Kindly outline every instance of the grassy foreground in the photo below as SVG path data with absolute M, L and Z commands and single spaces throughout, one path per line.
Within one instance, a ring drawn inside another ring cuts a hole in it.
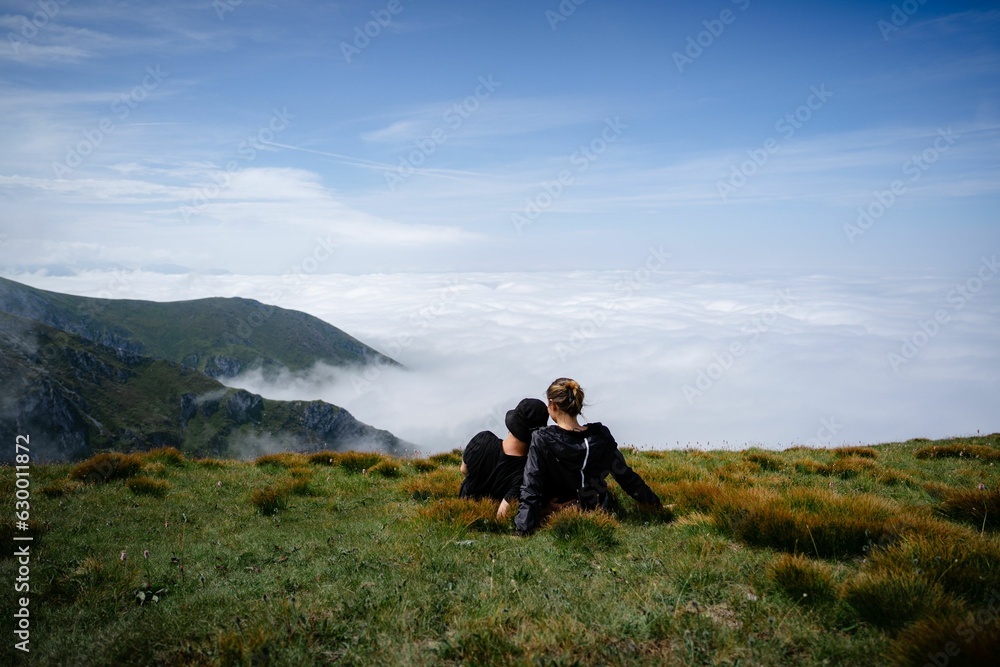
M 80 465 L 32 466 L 31 653 L 13 650 L 16 562 L 11 556 L 15 528 L 9 519 L 2 524 L 4 664 L 79 665 L 525 664 L 778 665 L 992 665 L 1000 646 L 1000 434 L 981 438 L 824 450 L 796 448 L 781 452 L 626 451 L 626 457 L 673 510 L 645 514 L 623 499 L 617 514 L 562 512 L 531 539 L 514 536 L 509 522 L 495 521 L 493 504 L 456 500 L 459 459 L 455 452 L 417 461 L 366 454 L 275 455 L 252 462 L 188 460 L 172 449 L 137 455 L 100 455 Z M 1 468 L 3 496 L 13 509 L 14 474 Z

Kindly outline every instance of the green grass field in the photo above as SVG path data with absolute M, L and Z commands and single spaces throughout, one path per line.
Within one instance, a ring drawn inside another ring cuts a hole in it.
M 9 584 L 3 596 L 4 664 L 65 665 L 298 665 L 313 664 L 572 665 L 576 664 L 729 665 L 993 665 L 1000 654 L 1000 435 L 930 443 L 926 441 L 839 450 L 626 452 L 626 457 L 672 508 L 648 514 L 621 497 L 615 515 L 565 511 L 529 539 L 513 535 L 511 523 L 493 519 L 494 505 L 457 500 L 459 458 L 453 453 L 417 461 L 356 454 L 277 455 L 254 462 L 188 460 L 173 451 L 96 458 L 79 465 L 32 466 L 31 653 L 15 651 L 12 637 L 15 594 Z M 13 582 L 19 565 L 11 556 L 15 524 L 3 522 L 3 581 Z M 3 496 L 13 511 L 14 470 L 2 471 Z

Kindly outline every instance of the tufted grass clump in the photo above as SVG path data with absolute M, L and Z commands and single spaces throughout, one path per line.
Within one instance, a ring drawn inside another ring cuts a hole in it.
M 937 584 L 919 576 L 914 572 L 892 572 L 883 570 L 861 574 L 853 578 L 843 588 L 843 599 L 865 622 L 885 630 L 896 631 L 917 620 L 946 606 L 947 602 L 943 592 Z
M 324 451 L 317 452 L 307 455 L 309 463 L 316 465 L 335 466 L 341 452 L 339 452 L 328 450 L 322 450 Z
M 167 480 L 157 479 L 144 475 L 140 475 L 126 480 L 126 487 L 133 493 L 137 495 L 144 495 L 156 497 L 165 497 L 171 486 Z
M 777 456 L 769 453 L 758 450 L 750 450 L 743 455 L 744 459 L 759 466 L 761 470 L 772 472 L 781 471 L 784 467 L 784 461 Z
M 340 467 L 350 473 L 361 473 L 373 467 L 387 457 L 377 452 L 366 452 L 346 451 L 342 452 L 328 451 L 322 451 L 308 456 L 308 460 L 311 464 L 334 466 Z
M 626 495 L 620 488 L 612 486 L 609 489 L 609 497 L 608 510 L 612 515 L 623 523 L 634 525 L 641 525 L 666 524 L 674 521 L 675 517 L 672 507 L 665 504 L 659 507 L 655 507 L 637 503 Z
M 97 454 L 76 465 L 70 472 L 71 479 L 80 480 L 88 484 L 98 484 L 127 478 L 137 475 L 141 471 L 143 460 L 139 455 L 114 452 Z
M 874 473 L 878 468 L 878 464 L 869 458 L 853 455 L 837 457 L 834 461 L 821 467 L 820 472 L 825 475 L 839 477 L 843 479 L 850 479 L 858 476 L 864 473 Z
M 819 474 L 822 472 L 824 464 L 812 459 L 798 459 L 793 463 L 796 472 L 803 474 Z
M 836 597 L 836 589 L 831 568 L 828 564 L 799 555 L 784 554 L 768 565 L 768 576 L 778 587 L 794 601 L 806 605 L 832 601 Z
M 315 473 L 313 469 L 305 465 L 301 465 L 289 469 L 288 472 L 292 479 L 303 479 L 310 480 L 314 477 Z
M 984 624 L 978 620 L 974 611 L 964 614 L 953 612 L 929 616 L 912 624 L 898 634 L 887 652 L 892 664 L 901 667 L 922 667 L 926 665 L 946 665 L 950 667 L 979 667 L 996 664 L 997 657 L 1000 653 L 1000 629 L 995 622 Z
M 41 491 L 43 495 L 49 498 L 61 498 L 75 493 L 85 487 L 81 482 L 60 477 L 42 487 Z
M 971 529 L 935 520 L 926 520 L 914 532 L 883 548 L 873 550 L 866 565 L 867 571 L 881 570 L 898 577 L 911 573 L 938 584 L 947 593 L 972 604 L 985 602 L 996 591 L 1000 591 L 1000 544 L 988 538 L 981 537 Z
M 860 446 L 847 446 L 834 449 L 831 452 L 837 457 L 855 457 L 873 459 L 877 459 L 877 454 L 875 450 L 870 447 Z
M 435 498 L 457 497 L 463 478 L 459 470 L 453 467 L 446 467 L 408 480 L 404 487 L 409 496 L 416 500 L 425 500 Z
M 578 507 L 569 507 L 552 514 L 543 522 L 543 530 L 552 534 L 557 540 L 566 541 L 575 546 L 586 547 L 612 547 L 618 544 L 618 539 L 616 533 L 620 524 L 609 514 L 600 509 L 588 511 L 584 511 Z
M 727 488 L 718 482 L 681 480 L 676 482 L 664 483 L 649 482 L 649 485 L 665 504 L 673 504 L 675 512 L 684 513 L 695 511 L 705 512 L 711 510 L 719 500 L 728 493 Z
M 439 463 L 426 459 L 414 459 L 408 462 L 417 473 L 426 473 L 437 469 L 441 466 Z
M 914 452 L 915 459 L 924 459 L 963 458 L 972 460 L 995 461 L 1000 460 L 1000 449 L 984 445 L 966 444 L 950 444 L 948 445 L 938 445 L 922 448 Z
M 371 452 L 341 452 L 336 464 L 351 473 L 362 473 L 366 470 L 371 468 L 385 459 L 382 454 Z
M 1000 530 L 1000 489 L 989 490 L 944 488 L 941 492 L 941 501 L 936 510 L 942 515 L 953 520 L 969 524 L 978 529 L 994 531 Z
M 880 483 L 887 486 L 909 486 L 915 484 L 914 478 L 910 475 L 901 471 L 889 468 L 885 468 L 876 472 L 875 479 Z
M 898 516 L 898 509 L 891 504 L 871 496 L 841 496 L 824 490 L 806 489 L 790 492 L 783 497 L 774 491 L 752 488 L 732 490 L 720 497 L 711 511 L 718 526 L 751 546 L 766 547 L 789 553 L 804 553 L 821 558 L 849 558 L 862 555 L 874 544 L 887 543 L 896 539 L 904 526 Z
M 250 501 L 259 513 L 265 516 L 271 516 L 287 509 L 287 504 L 288 496 L 292 491 L 292 487 L 286 484 L 284 485 L 269 485 L 264 487 L 258 488 L 251 492 Z
M 464 529 L 471 529 L 486 532 L 509 532 L 514 513 L 510 511 L 505 519 L 498 519 L 496 515 L 499 503 L 488 499 L 474 500 L 450 497 L 437 500 L 420 509 L 418 513 L 421 517 L 437 522 L 441 522 Z
M 440 453 L 429 457 L 429 460 L 440 465 L 447 466 L 453 465 L 456 466 L 460 466 L 462 462 L 462 452 L 459 450 L 454 450 L 450 452 Z
M 156 462 L 172 466 L 182 466 L 185 460 L 183 455 L 176 447 L 163 447 L 151 450 L 142 455 L 147 462 Z
M 372 475 L 387 478 L 396 478 L 401 476 L 402 472 L 400 466 L 396 461 L 389 459 L 385 459 L 368 468 L 368 473 Z

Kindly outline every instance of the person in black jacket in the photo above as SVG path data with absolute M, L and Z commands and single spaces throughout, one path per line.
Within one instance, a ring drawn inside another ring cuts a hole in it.
M 514 523 L 519 534 L 529 534 L 538 528 L 547 507 L 567 505 L 575 501 L 584 509 L 607 508 L 609 498 L 606 478 L 610 473 L 626 493 L 640 504 L 659 508 L 662 502 L 637 473 L 629 467 L 608 428 L 598 422 L 581 426 L 578 419 L 584 404 L 584 392 L 576 381 L 560 377 L 547 389 L 548 413 L 556 424 L 536 430 L 532 436 L 520 491 L 520 506 Z
M 506 413 L 505 424 L 509 430 L 503 441 L 490 431 L 483 431 L 475 435 L 464 449 L 461 470 L 465 476 L 459 492 L 459 497 L 472 499 L 489 498 L 501 501 L 497 516 L 501 519 L 506 515 L 510 502 L 519 497 L 525 463 L 532 434 L 535 430 L 546 425 L 549 416 L 545 403 L 537 399 L 525 398 L 513 409 Z

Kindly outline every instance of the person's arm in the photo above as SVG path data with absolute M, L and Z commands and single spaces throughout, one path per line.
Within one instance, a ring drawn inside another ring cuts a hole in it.
M 540 515 L 542 507 L 545 476 L 545 467 L 544 458 L 540 453 L 540 446 L 537 438 L 533 437 L 529 450 L 523 476 L 523 480 L 520 491 L 520 505 L 515 521 L 515 526 L 519 534 L 526 535 L 535 531 L 540 523 Z
M 629 467 L 621 451 L 616 446 L 611 471 L 616 481 L 627 494 L 639 503 L 651 506 L 658 507 L 662 505 L 661 500 L 644 481 L 639 474 Z
M 497 518 L 501 520 L 505 518 L 511 502 L 519 498 L 523 477 L 523 476 L 514 478 L 509 489 L 505 493 L 497 512 Z
M 507 513 L 509 509 L 510 504 L 506 498 L 501 501 L 496 515 L 498 520 L 502 520 L 506 518 Z

